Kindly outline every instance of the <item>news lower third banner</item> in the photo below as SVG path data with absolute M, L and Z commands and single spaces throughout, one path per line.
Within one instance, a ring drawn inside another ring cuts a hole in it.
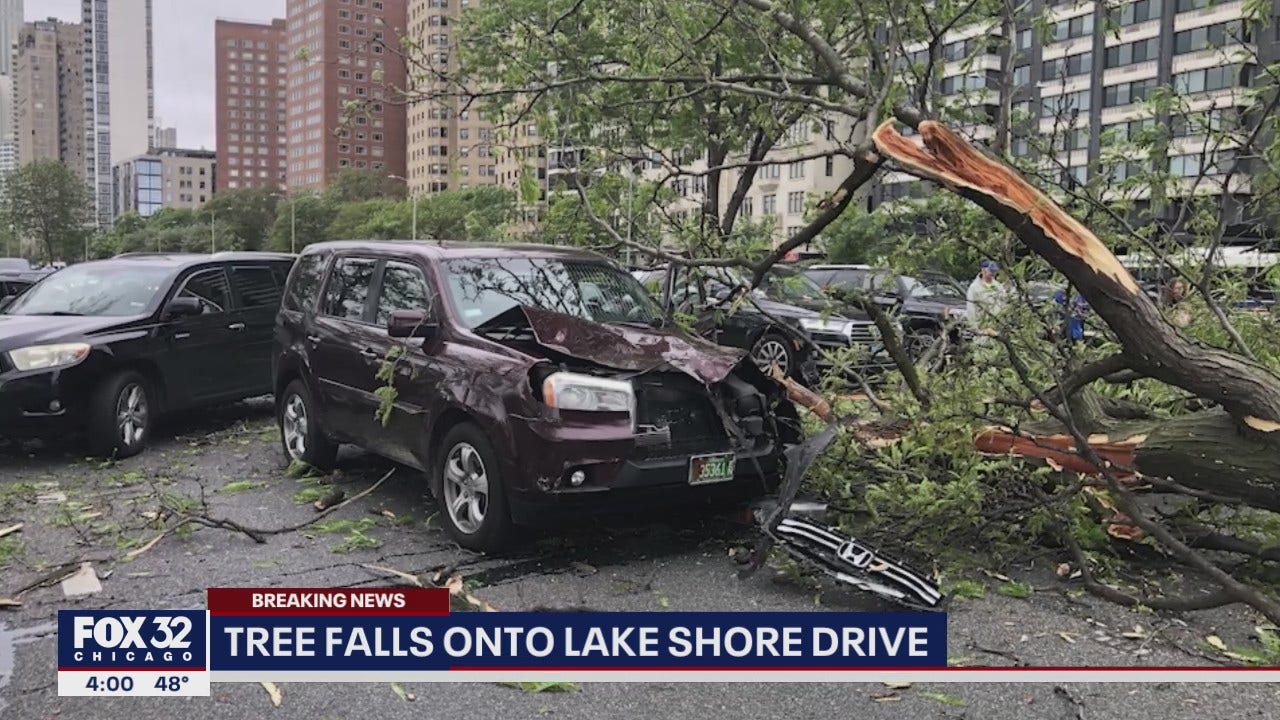
M 876 612 L 638 612 L 477 612 L 450 614 L 448 590 L 385 588 L 357 589 L 209 589 L 206 610 L 60 610 L 58 624 L 58 683 L 60 696 L 209 696 L 211 682 L 518 682 L 522 681 L 613 682 L 851 682 L 1278 681 L 1280 669 L 1224 672 L 1207 668 L 997 668 L 948 667 L 946 615 L 941 613 Z
M 60 695 L 208 696 L 211 682 L 516 681 L 553 675 L 578 681 L 683 677 L 781 679 L 803 672 L 840 673 L 860 669 L 935 669 L 947 667 L 946 616 L 939 613 L 728 613 L 483 612 L 450 614 L 448 590 L 382 588 L 374 589 L 210 589 L 206 610 L 59 610 L 58 647 Z

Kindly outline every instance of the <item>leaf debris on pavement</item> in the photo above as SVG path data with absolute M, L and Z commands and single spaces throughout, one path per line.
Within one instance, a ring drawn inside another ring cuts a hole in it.
M 548 681 L 544 682 L 507 682 L 497 683 L 501 686 L 515 688 L 530 693 L 563 692 L 575 692 L 579 690 L 578 684 L 569 682 L 557 681 Z
M 260 682 L 259 684 L 265 689 L 269 696 L 272 705 L 276 707 L 280 707 L 283 700 L 282 692 L 277 684 L 273 682 Z
M 393 692 L 403 701 L 408 702 L 412 702 L 416 700 L 416 694 L 408 691 L 399 683 L 393 681 L 390 685 Z

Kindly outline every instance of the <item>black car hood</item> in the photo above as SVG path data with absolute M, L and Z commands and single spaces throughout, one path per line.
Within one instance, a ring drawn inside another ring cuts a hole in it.
M 63 342 L 75 342 L 109 330 L 114 330 L 136 322 L 137 318 L 113 317 L 25 315 L 24 315 L 0 314 L 0 353 L 27 346 Z
M 565 355 L 594 362 L 615 369 L 642 372 L 666 365 L 685 373 L 705 384 L 719 383 L 740 364 L 745 354 L 677 331 L 602 324 L 562 313 L 524 306 L 523 310 L 538 344 Z

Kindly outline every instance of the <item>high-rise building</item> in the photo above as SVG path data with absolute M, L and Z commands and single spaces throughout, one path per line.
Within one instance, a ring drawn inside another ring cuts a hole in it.
M 135 212 L 144 217 L 149 217 L 163 208 L 199 209 L 214 195 L 216 180 L 216 154 L 211 151 L 167 148 L 153 151 L 116 164 L 113 171 L 115 193 L 113 211 L 116 218 L 126 213 Z
M 465 109 L 458 99 L 445 97 L 439 85 L 410 78 L 409 89 L 413 96 L 423 98 L 407 107 L 407 179 L 411 193 L 430 193 L 498 183 L 498 160 L 494 151 L 494 128 L 476 109 Z M 466 3 L 443 0 L 409 0 L 408 19 L 410 36 L 416 41 L 421 53 L 419 60 L 440 71 L 457 70 L 456 36 L 453 32 Z M 420 71 L 414 74 L 430 78 L 430 72 Z M 475 7 L 481 0 L 473 0 L 467 7 Z
M 23 165 L 40 160 L 60 160 L 86 178 L 86 140 L 84 130 L 84 38 L 81 25 L 64 23 L 52 19 L 25 24 L 19 34 L 14 55 L 14 119 L 17 163 Z
M 406 68 L 399 54 L 400 40 L 407 31 L 407 0 L 287 0 L 289 63 L 287 87 L 288 160 L 287 179 L 289 191 L 324 188 L 333 175 L 347 168 L 369 170 L 404 177 L 406 116 L 403 104 L 388 94 L 386 88 L 405 88 Z
M 289 59 L 285 19 L 277 19 L 267 24 L 218 20 L 215 25 L 216 105 L 216 145 L 219 171 L 217 181 L 219 190 L 261 187 L 284 190 L 286 186 L 287 63 Z
M 151 145 L 153 149 L 170 148 L 175 148 L 178 146 L 177 137 L 177 129 L 173 127 L 163 127 L 158 125 L 154 128 L 152 143 Z
M 84 95 L 84 132 L 87 148 L 85 160 L 97 223 L 105 226 L 111 222 L 113 202 L 112 173 L 114 157 L 126 158 L 146 153 L 151 144 L 154 121 L 153 63 L 152 58 L 152 0 L 83 0 L 85 90 Z
M 13 46 L 24 23 L 24 0 L 0 0 L 0 52 L 0 75 L 12 75 L 12 68 Z
M 1205 174 L 1195 193 L 1226 196 L 1223 221 L 1230 235 L 1245 234 L 1256 219 L 1250 217 L 1251 158 L 1242 160 L 1228 188 L 1222 181 L 1235 153 L 1232 143 L 1206 139 L 1206 128 L 1227 128 L 1238 121 L 1257 122 L 1243 114 L 1261 69 L 1280 60 L 1280 37 L 1274 15 L 1261 23 L 1248 24 L 1248 3 L 1207 0 L 1139 0 L 1117 3 L 1089 2 L 1067 3 L 1033 0 L 1015 29 L 1011 103 L 1014 117 L 1009 153 L 1018 158 L 1038 159 L 1058 171 L 1064 184 L 1085 183 L 1104 173 L 1112 184 L 1151 169 L 1190 179 Z M 940 48 L 941 78 L 936 91 L 944 97 L 965 94 L 967 106 L 984 106 L 994 118 L 1002 82 L 999 53 L 1004 40 L 987 25 L 952 30 Z M 1120 142 L 1157 125 L 1171 130 L 1165 158 L 1134 158 L 1132 162 L 1102 162 L 1108 139 Z M 906 174 L 888 174 L 872 197 L 878 203 L 930 193 L 927 185 Z M 1176 110 L 1155 112 L 1144 101 L 1156 96 L 1158 88 L 1169 88 L 1177 95 Z M 1181 211 L 1176 199 L 1153 209 L 1157 219 L 1177 217 Z M 1136 212 L 1153 211 L 1150 200 L 1137 191 L 1127 192 Z M 992 137 L 991 128 L 978 126 L 971 131 L 978 139 Z M 1043 17 L 1049 35 L 1042 39 L 1035 19 Z M 911 47 L 922 60 L 925 47 Z

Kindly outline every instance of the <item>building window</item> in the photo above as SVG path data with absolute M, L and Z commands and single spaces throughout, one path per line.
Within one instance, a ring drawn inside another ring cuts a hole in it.
M 773 164 L 768 164 L 761 167 L 759 171 L 760 175 L 763 179 L 776 179 L 780 178 L 781 169 L 779 165 Z
M 771 216 L 776 215 L 776 195 L 772 194 L 767 194 L 762 197 L 762 211 L 764 216 Z
M 1190 53 L 1210 49 L 1223 47 L 1233 44 L 1250 41 L 1251 37 L 1247 26 L 1239 20 L 1207 26 L 1176 33 L 1174 53 L 1179 54 Z
M 1158 36 L 1143 40 L 1107 48 L 1105 59 L 1105 68 L 1119 67 L 1142 62 L 1158 60 L 1159 56 L 1160 41 Z
M 1082 53 L 1044 62 L 1042 69 L 1042 79 L 1049 80 L 1075 76 L 1089 73 L 1092 69 L 1092 53 Z
M 1052 117 L 1060 115 L 1069 115 L 1073 113 L 1084 113 L 1089 110 L 1091 98 L 1089 90 L 1044 98 L 1041 108 L 1041 117 Z
M 834 174 L 834 158 L 829 156 L 825 158 L 824 175 L 827 177 L 832 177 Z
M 1055 42 L 1089 35 L 1093 34 L 1094 22 L 1092 12 L 1087 14 L 1059 21 L 1053 27 L 1051 33 L 1051 41 Z
M 1159 18 L 1161 14 L 1161 0 L 1136 0 L 1120 7 L 1112 8 L 1109 12 L 1110 19 L 1117 25 L 1126 26 Z M 1184 0 L 1179 0 L 1180 5 Z
M 805 202 L 805 192 L 789 192 L 788 197 L 787 210 L 788 214 L 796 215 L 803 214 Z
M 1112 107 L 1141 102 L 1157 87 L 1156 79 L 1147 79 L 1105 87 L 1104 92 L 1104 100 L 1103 107 Z
M 800 179 L 805 177 L 805 173 L 806 161 L 797 161 L 789 164 L 789 179 Z

